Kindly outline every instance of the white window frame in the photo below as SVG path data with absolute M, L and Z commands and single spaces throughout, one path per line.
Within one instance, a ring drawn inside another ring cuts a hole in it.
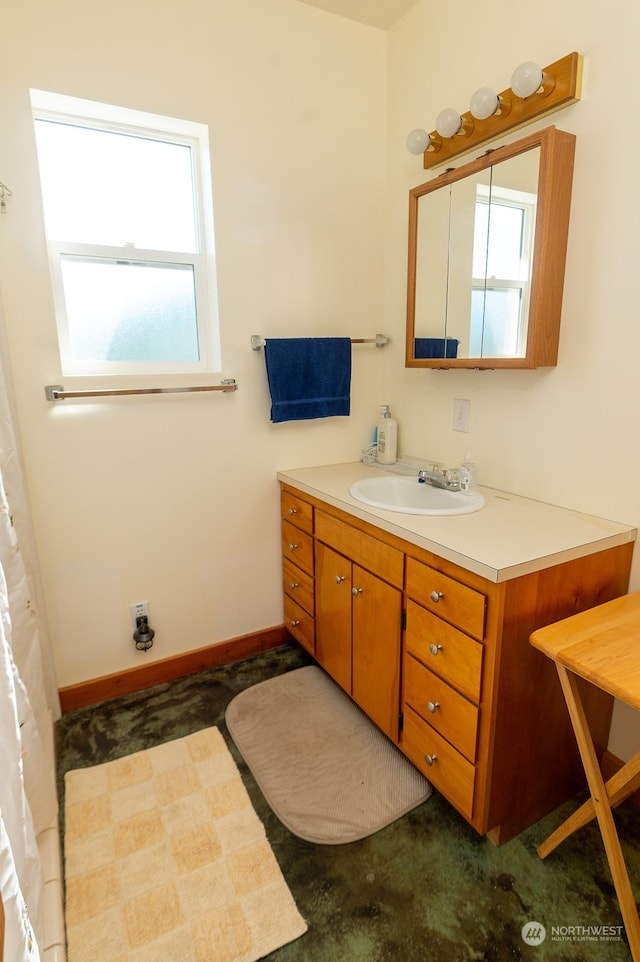
M 52 120 L 102 130 L 124 132 L 135 136 L 188 146 L 191 156 L 197 243 L 195 253 L 142 249 L 126 245 L 114 247 L 72 241 L 62 238 L 48 238 L 48 249 L 62 372 L 66 375 L 99 376 L 108 375 L 203 374 L 221 370 L 220 341 L 218 316 L 214 233 L 208 128 L 202 124 L 32 89 L 30 93 L 34 120 Z M 193 266 L 199 359 L 191 361 L 83 361 L 72 357 L 63 285 L 61 259 L 63 255 L 86 257 L 93 260 L 124 261 L 131 263 L 166 265 L 183 264 Z

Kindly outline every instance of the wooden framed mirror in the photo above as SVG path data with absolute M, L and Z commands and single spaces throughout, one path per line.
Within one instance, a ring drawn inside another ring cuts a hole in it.
M 563 291 L 575 147 L 575 135 L 549 127 L 512 144 L 498 148 L 457 169 L 451 169 L 410 191 L 406 343 L 406 366 L 420 368 L 531 368 L 556 365 Z

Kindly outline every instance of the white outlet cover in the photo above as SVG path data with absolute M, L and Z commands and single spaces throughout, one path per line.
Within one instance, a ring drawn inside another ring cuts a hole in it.
M 147 600 L 142 602 L 134 603 L 130 605 L 130 610 L 132 629 L 135 631 L 137 627 L 137 618 L 146 616 L 149 622 L 149 604 Z

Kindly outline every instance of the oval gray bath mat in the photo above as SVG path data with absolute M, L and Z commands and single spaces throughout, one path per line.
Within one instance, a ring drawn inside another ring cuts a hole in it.
M 431 793 L 431 785 L 397 748 L 319 667 L 309 666 L 261 682 L 237 695 L 226 708 L 226 722 L 230 733 L 273 811 L 290 831 L 303 839 L 320 844 L 341 844 L 361 839 L 383 828 L 427 799 Z

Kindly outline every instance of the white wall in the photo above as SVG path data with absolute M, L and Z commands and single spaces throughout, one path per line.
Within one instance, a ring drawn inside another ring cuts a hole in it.
M 456 463 L 471 448 L 483 483 L 637 525 L 640 521 L 637 375 L 640 329 L 635 316 L 638 206 L 635 178 L 640 135 L 626 87 L 634 71 L 640 11 L 630 0 L 590 8 L 577 0 L 529 4 L 490 0 L 481 7 L 467 0 L 449 7 L 422 0 L 387 34 L 290 0 L 140 0 L 97 6 L 74 0 L 35 0 L 3 10 L 0 73 L 0 177 L 14 192 L 7 216 L 0 219 L 0 277 L 27 469 L 59 682 L 63 686 L 282 622 L 276 468 L 354 459 L 368 437 L 379 403 L 389 400 L 400 423 L 403 451 Z M 30 86 L 206 122 L 211 130 L 224 375 L 238 378 L 237 395 L 46 403 L 42 386 L 60 381 L 28 101 Z M 577 133 L 577 156 L 558 368 L 531 372 L 437 372 L 405 370 L 403 364 L 408 189 L 429 177 L 404 147 L 405 135 L 413 126 L 433 127 L 438 110 L 449 104 L 465 111 L 474 88 L 486 84 L 507 88 L 513 67 L 526 58 L 546 65 L 575 49 L 584 55 L 583 99 L 546 121 Z M 249 349 L 250 335 L 341 334 L 367 337 L 380 329 L 393 338 L 387 349 L 355 348 L 351 419 L 271 426 L 263 358 Z M 150 602 L 157 643 L 147 656 L 135 652 L 130 634 L 128 605 L 144 598 Z M 610 748 L 625 757 L 630 751 L 636 718 L 618 709 Z M 470 434 L 452 432 L 452 406 L 456 396 L 471 400 Z M 640 588 L 637 559 L 631 588 Z
M 272 426 L 263 354 L 250 351 L 250 334 L 370 336 L 383 329 L 384 152 L 386 116 L 386 34 L 290 0 L 184 0 L 180 3 L 115 0 L 102 6 L 77 0 L 36 0 L 3 11 L 0 74 L 0 179 L 14 191 L 7 214 L 0 219 L 0 279 L 28 479 L 59 684 L 63 686 L 283 623 L 277 468 L 354 459 L 368 439 L 382 395 L 369 385 L 384 383 L 384 353 L 371 346 L 354 347 L 351 418 Z M 210 127 L 224 376 L 237 378 L 240 390 L 234 395 L 179 395 L 51 404 L 44 399 L 44 384 L 76 386 L 59 372 L 29 104 L 29 86 L 205 122 Z M 129 604 L 148 599 L 156 638 L 149 654 L 136 652 L 131 636 Z
M 634 121 L 628 93 L 635 71 L 640 8 L 629 0 L 616 0 L 605 7 L 572 0 L 542 0 L 537 5 L 491 0 L 481 5 L 466 0 L 451 7 L 420 0 L 390 32 L 389 61 L 388 199 L 386 325 L 397 338 L 388 350 L 395 378 L 390 400 L 401 423 L 403 449 L 456 464 L 469 448 L 475 454 L 480 482 L 640 527 L 640 395 L 639 390 L 640 330 L 637 315 L 639 197 L 636 188 L 640 129 Z M 432 177 L 404 148 L 405 133 L 417 126 L 433 129 L 438 112 L 447 105 L 466 111 L 474 89 L 487 84 L 499 91 L 508 87 L 513 69 L 524 59 L 549 64 L 575 50 L 584 55 L 582 100 L 535 125 L 539 128 L 552 123 L 577 135 L 572 207 L 558 367 L 534 372 L 449 372 L 402 370 L 401 315 L 406 279 L 406 199 L 409 188 Z M 638 717 L 616 706 L 610 748 L 625 758 L 637 743 Z M 465 435 L 452 430 L 453 398 L 470 398 L 470 432 Z M 636 549 L 631 588 L 640 589 L 640 555 Z

